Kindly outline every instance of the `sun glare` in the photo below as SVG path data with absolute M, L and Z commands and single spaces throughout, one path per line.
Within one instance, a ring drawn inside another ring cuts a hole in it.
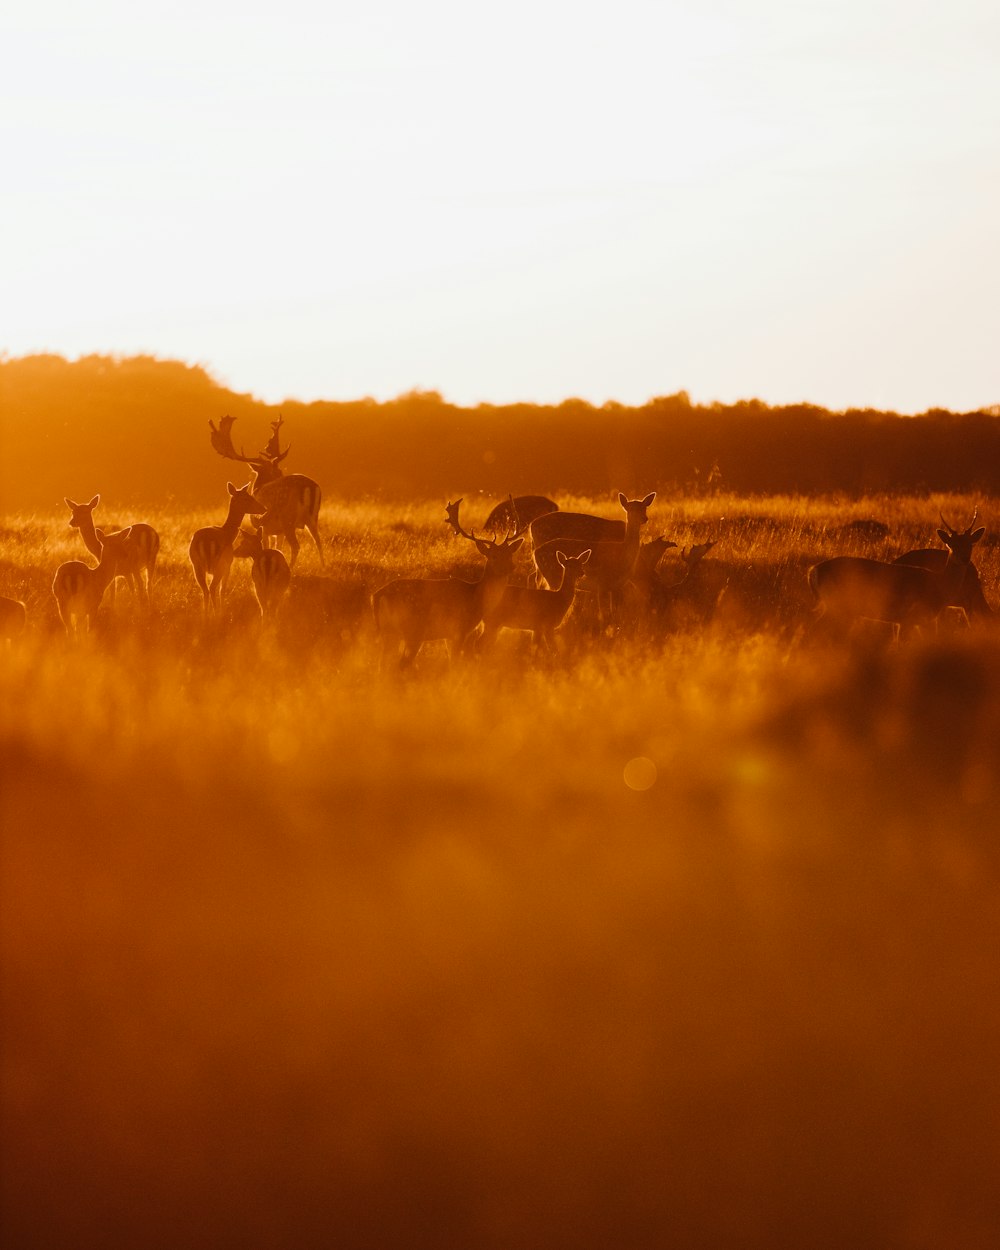
M 269 399 L 387 397 L 416 385 L 436 387 L 456 401 L 585 398 L 634 402 L 683 388 L 702 398 L 885 404 L 906 411 L 995 402 L 988 322 L 1000 264 L 990 208 L 999 182 L 994 138 L 1000 105 L 989 83 L 1000 21 L 991 5 L 964 0 L 943 18 L 889 1 L 822 8 L 765 0 L 751 12 L 731 3 L 513 4 L 490 17 L 469 6 L 438 0 L 418 9 L 384 0 L 357 11 L 293 3 L 278 14 L 182 4 L 138 18 L 133 7 L 101 0 L 86 11 L 53 2 L 25 8 L 10 22 L 3 51 L 7 179 L 0 244 L 8 306 L 2 350 L 135 353 L 207 361 L 235 385 Z M 867 315 L 882 331 L 873 354 Z

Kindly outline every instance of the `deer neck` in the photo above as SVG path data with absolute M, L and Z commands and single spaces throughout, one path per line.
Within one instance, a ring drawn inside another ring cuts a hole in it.
M 106 542 L 101 549 L 99 562 L 93 573 L 93 582 L 104 591 L 116 577 L 120 556 L 120 552 L 111 548 Z
M 626 519 L 626 526 L 624 538 L 624 555 L 634 563 L 639 551 L 642 522 L 637 513 L 629 513 Z
M 86 520 L 81 520 L 78 527 L 82 538 L 87 549 L 100 560 L 103 550 L 103 546 L 96 533 L 96 529 L 92 516 L 87 515 Z
M 571 576 L 564 567 L 562 579 L 559 586 L 552 589 L 549 593 L 556 597 L 556 601 L 563 604 L 571 602 L 575 595 L 578 581 L 585 575 L 585 571 L 576 570 Z
M 230 502 L 226 519 L 219 528 L 221 535 L 231 543 L 235 540 L 245 513 L 234 497 Z
M 948 555 L 944 566 L 939 576 L 948 593 L 953 596 L 961 589 L 971 562 L 959 558 L 953 550 L 949 548 Z
M 476 585 L 476 592 L 483 615 L 489 613 L 498 607 L 507 584 L 509 575 L 507 570 L 491 566 L 488 562 L 480 580 Z

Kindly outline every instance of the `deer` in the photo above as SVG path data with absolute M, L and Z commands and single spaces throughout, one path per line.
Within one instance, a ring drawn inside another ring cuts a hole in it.
M 126 580 L 133 594 L 149 608 L 150 602 L 149 594 L 161 541 L 156 530 L 145 522 L 131 524 L 123 556 L 119 562 L 117 576 Z M 101 495 L 97 494 L 87 503 L 77 503 L 68 498 L 63 498 L 71 513 L 69 526 L 79 530 L 85 546 L 96 558 L 100 559 L 105 531 L 95 526 L 93 513 L 100 501 Z M 111 584 L 111 595 L 115 595 L 115 583 Z
M 661 535 L 641 543 L 627 585 L 627 597 L 631 605 L 638 610 L 644 609 L 648 612 L 657 589 L 663 586 L 657 571 L 659 563 L 666 551 L 677 547 L 677 543 Z
M 936 532 L 948 550 L 944 564 L 939 570 L 901 563 L 887 563 L 861 557 L 840 556 L 823 561 L 809 569 L 808 581 L 818 604 L 817 620 L 829 615 L 845 622 L 867 619 L 892 625 L 894 639 L 898 640 L 904 626 L 916 629 L 937 624 L 941 612 L 953 603 L 960 593 L 971 563 L 973 549 L 985 533 L 984 527 L 974 528 L 978 513 L 977 508 L 967 529 L 958 532 L 941 513 L 942 527 Z
M 382 640 L 383 663 L 387 660 L 393 647 L 400 654 L 399 667 L 404 668 L 411 664 L 425 641 L 444 639 L 448 642 L 450 658 L 464 653 L 470 638 L 482 622 L 496 610 L 513 569 L 515 555 L 524 542 L 524 537 L 505 537 L 488 541 L 463 532 L 486 562 L 479 580 L 472 583 L 459 578 L 396 579 L 374 592 L 371 602 L 376 628 Z
M 251 532 L 243 528 L 238 531 L 233 551 L 236 558 L 250 558 L 252 562 L 251 576 L 262 619 L 274 617 L 280 608 L 289 589 L 291 578 L 290 567 L 284 555 L 279 550 L 267 547 L 262 525 L 256 525 Z
M 536 517 L 558 510 L 558 505 L 546 497 L 532 495 L 515 497 L 511 495 L 489 513 L 482 527 L 484 531 L 496 534 L 501 533 L 519 535 L 525 531 Z M 446 521 L 457 535 L 468 537 L 458 521 L 458 513 L 463 497 L 446 504 Z
M 0 637 L 8 648 L 24 631 L 26 623 L 26 607 L 22 601 L 6 596 L 0 596 Z
M 236 418 L 227 415 L 220 418 L 218 428 L 210 418 L 210 441 L 214 450 L 224 458 L 247 464 L 253 473 L 250 484 L 252 492 L 266 507 L 262 523 L 265 536 L 289 541 L 289 567 L 294 567 L 300 548 L 296 530 L 305 528 L 312 538 L 322 566 L 324 559 L 318 524 L 322 495 L 319 485 L 312 479 L 301 474 L 285 474 L 281 466 L 291 449 L 280 450 L 280 431 L 283 424 L 282 417 L 271 423 L 272 434 L 264 450 L 256 456 L 248 456 L 241 450 L 237 453 L 232 441 L 232 427 Z
M 975 565 L 969 562 L 963 581 L 949 606 L 962 609 L 970 621 L 974 618 L 991 619 L 995 614 L 985 597 L 979 573 Z M 935 572 L 943 572 L 950 553 L 947 548 L 923 548 L 909 551 L 895 558 L 894 563 L 923 568 Z
M 223 524 L 200 528 L 192 537 L 189 547 L 189 556 L 197 582 L 202 591 L 206 617 L 214 607 L 217 612 L 221 606 L 221 597 L 226 588 L 234 554 L 233 546 L 243 518 L 248 515 L 260 516 L 266 512 L 265 505 L 254 497 L 249 483 L 239 489 L 229 482 L 227 488 L 230 498 L 227 516 Z
M 51 586 L 61 620 L 68 636 L 78 636 L 82 620 L 88 633 L 108 587 L 113 582 L 118 570 L 118 565 L 125 557 L 130 530 L 126 529 L 113 534 L 105 535 L 98 565 L 92 567 L 79 560 L 64 562 L 57 569 Z
M 485 615 L 481 647 L 489 650 L 501 628 L 531 632 L 533 644 L 550 652 L 555 652 L 554 634 L 564 622 L 573 605 L 577 584 L 584 575 L 592 552 L 588 549 L 575 556 L 567 556 L 559 550 L 556 557 L 562 571 L 561 583 L 552 589 L 506 585 L 496 607 Z
M 660 619 L 675 607 L 679 599 L 688 593 L 701 561 L 716 544 L 716 539 L 681 549 L 680 558 L 683 568 L 682 577 L 667 583 L 657 568 L 666 549 L 676 548 L 678 544 L 661 537 L 641 544 L 634 569 L 627 588 L 628 601 L 635 619 Z
M 522 495 L 515 497 L 509 494 L 507 499 L 490 511 L 483 525 L 484 530 L 495 534 L 502 530 L 516 534 L 521 534 L 540 516 L 559 511 L 558 505 L 547 497 L 535 495 Z
M 579 583 L 580 590 L 598 593 L 600 605 L 605 600 L 611 613 L 623 588 L 631 576 L 639 551 L 642 526 L 648 522 L 647 511 L 657 495 L 653 491 L 642 499 L 630 500 L 620 491 L 619 503 L 626 515 L 622 539 L 589 542 L 583 538 L 562 537 L 544 542 L 533 551 L 537 586 L 543 578 L 550 588 L 558 583 L 560 565 L 556 557 L 560 550 L 565 555 L 576 555 L 589 547 L 591 555 L 585 575 Z
M 627 521 L 620 519 L 610 519 L 583 513 L 575 513 L 556 510 L 539 516 L 528 525 L 532 547 L 537 548 L 552 540 L 565 538 L 590 544 L 601 542 L 619 542 L 624 540 Z

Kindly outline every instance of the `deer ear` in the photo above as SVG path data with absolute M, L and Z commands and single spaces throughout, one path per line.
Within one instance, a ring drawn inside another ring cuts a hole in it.
M 521 537 L 514 540 L 509 543 L 509 549 L 512 553 L 517 551 L 523 544 L 525 538 Z
M 237 489 L 231 482 L 227 482 L 227 489 L 230 496 L 237 494 Z
M 985 527 L 980 527 L 971 534 L 970 537 L 972 543 L 978 543 L 985 534 Z
M 74 510 L 79 506 L 67 497 L 64 497 L 64 503 L 72 510 Z
M 565 568 L 567 558 L 561 550 L 557 550 L 556 555 L 556 559 L 559 565 Z
M 950 536 L 946 530 L 939 528 L 937 534 L 941 541 L 950 546 L 950 541 L 949 543 Z
M 652 504 L 656 497 L 656 493 L 655 491 L 648 494 L 642 501 L 642 502 L 645 507 L 649 507 Z
M 95 494 L 87 506 L 87 507 L 92 509 L 97 506 L 100 501 L 100 494 Z
M 591 549 L 586 549 L 578 558 L 578 563 L 585 564 L 589 562 L 592 553 Z
M 620 492 L 619 491 L 618 498 L 620 505 L 624 508 L 628 501 L 624 493 Z

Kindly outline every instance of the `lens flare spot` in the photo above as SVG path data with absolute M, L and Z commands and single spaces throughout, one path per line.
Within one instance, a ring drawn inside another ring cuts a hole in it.
M 623 778 L 627 787 L 635 791 L 646 791 L 654 785 L 657 779 L 657 769 L 655 763 L 647 757 L 637 757 L 628 761 L 623 770 Z

